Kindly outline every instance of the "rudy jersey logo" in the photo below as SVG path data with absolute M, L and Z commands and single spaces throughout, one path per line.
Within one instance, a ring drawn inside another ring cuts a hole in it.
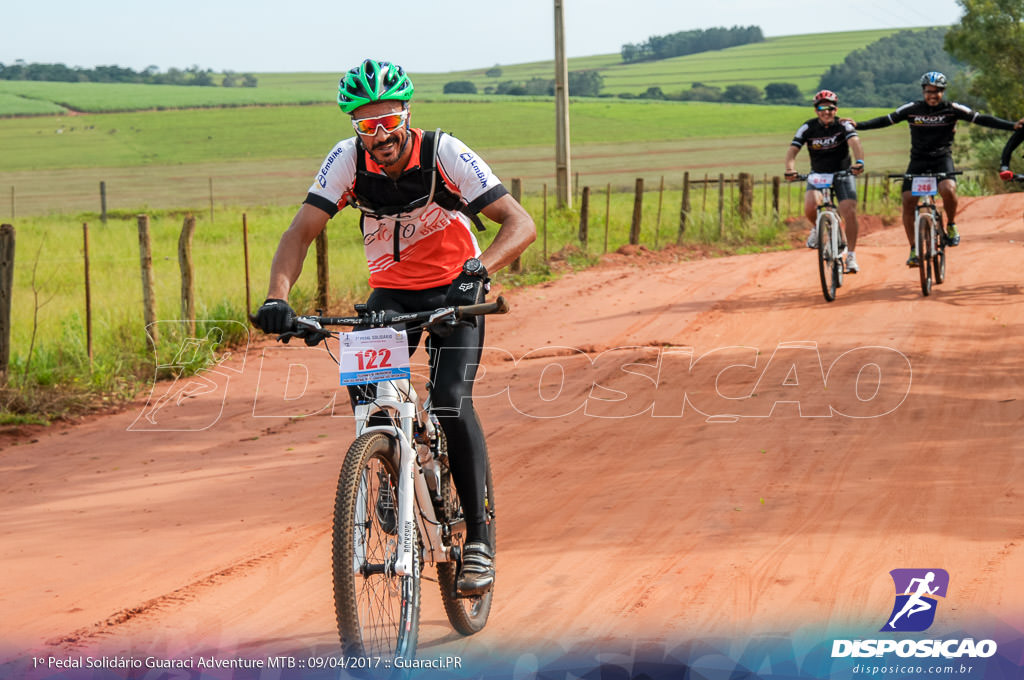
M 941 569 L 895 569 L 890 572 L 894 582 L 896 593 L 894 606 L 886 624 L 879 630 L 884 631 L 919 632 L 927 630 L 934 621 L 939 597 L 946 598 L 949 582 L 949 573 Z

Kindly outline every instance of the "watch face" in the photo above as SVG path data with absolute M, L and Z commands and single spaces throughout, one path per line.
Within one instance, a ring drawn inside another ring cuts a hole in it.
M 483 268 L 482 264 L 479 259 L 475 258 L 469 258 L 464 264 L 463 269 L 465 273 L 472 274 L 477 274 L 481 272 Z

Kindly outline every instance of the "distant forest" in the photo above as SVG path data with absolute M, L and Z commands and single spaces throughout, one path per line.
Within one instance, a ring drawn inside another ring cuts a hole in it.
M 731 28 L 716 28 L 686 31 L 660 36 L 653 36 L 641 44 L 624 44 L 621 49 L 622 60 L 626 63 L 663 59 L 714 50 L 719 50 L 746 44 L 765 41 L 761 27 L 754 26 L 742 27 L 735 26 Z
M 941 71 L 951 81 L 964 70 L 963 65 L 947 53 L 944 46 L 945 27 L 916 31 L 905 30 L 877 41 L 860 50 L 850 53 L 841 64 L 830 67 L 820 79 L 819 88 L 837 91 L 842 106 L 892 106 L 919 99 L 921 95 L 920 77 L 928 71 Z
M 225 72 L 223 79 L 218 83 L 213 77 L 213 72 L 209 69 L 202 69 L 196 66 L 183 70 L 172 68 L 163 73 L 155 66 L 151 66 L 140 72 L 120 66 L 100 66 L 90 69 L 76 67 L 72 68 L 60 63 L 54 64 L 26 63 L 18 59 L 13 65 L 0 64 L 0 80 L 67 82 L 122 83 L 166 84 L 191 86 L 256 87 L 259 80 L 252 74 L 236 74 L 232 72 Z

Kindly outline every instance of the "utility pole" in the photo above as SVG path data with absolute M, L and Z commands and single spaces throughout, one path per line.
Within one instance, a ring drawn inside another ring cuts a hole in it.
M 557 203 L 560 208 L 572 208 L 572 195 L 570 191 L 570 159 L 567 61 L 564 44 L 563 0 L 554 0 L 555 20 L 555 91 L 556 113 L 556 185 Z

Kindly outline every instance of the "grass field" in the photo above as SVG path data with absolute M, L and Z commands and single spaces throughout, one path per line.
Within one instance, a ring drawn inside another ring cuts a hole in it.
M 641 93 L 654 84 L 660 86 L 664 92 L 674 94 L 698 82 L 723 88 L 731 84 L 746 83 L 761 87 L 772 82 L 792 82 L 808 95 L 815 90 L 821 74 L 848 54 L 896 31 L 876 30 L 769 38 L 765 42 L 659 61 L 623 64 L 618 53 L 569 59 L 569 70 L 597 69 L 605 78 L 604 94 Z M 58 83 L 19 81 L 0 81 L 0 116 L 45 114 L 63 111 L 104 112 L 155 109 L 330 103 L 336 95 L 338 73 L 259 73 L 257 88 L 227 88 L 132 84 Z M 494 78 L 485 75 L 486 68 L 450 73 L 412 73 L 418 98 L 449 99 L 442 93 L 445 82 L 468 79 L 476 84 L 483 98 L 484 88 L 509 80 L 524 81 L 533 78 L 552 78 L 553 61 L 502 66 L 502 76 Z
M 14 223 L 18 235 L 13 301 L 12 374 L 42 385 L 83 386 L 109 393 L 152 374 L 153 361 L 143 333 L 135 213 L 151 214 L 159 319 L 178 319 L 180 300 L 177 241 L 185 211 L 199 218 L 194 246 L 200 317 L 242 320 L 245 308 L 240 218 L 248 214 L 254 304 L 262 301 L 270 261 L 278 239 L 307 190 L 321 161 L 335 142 L 353 133 L 332 100 L 337 74 L 261 74 L 258 89 L 0 82 L 0 113 L 36 114 L 0 119 L 0 221 Z M 413 109 L 414 126 L 450 130 L 482 155 L 505 181 L 521 179 L 525 204 L 543 234 L 523 258 L 527 278 L 548 276 L 548 256 L 562 249 L 578 264 L 604 249 L 606 223 L 609 251 L 628 240 L 635 179 L 646 180 L 641 242 L 651 248 L 676 240 L 683 172 L 695 180 L 747 171 L 760 180 L 779 173 L 794 130 L 812 115 L 810 108 L 627 100 L 615 98 L 574 99 L 571 105 L 572 172 L 577 198 L 582 187 L 591 187 L 592 235 L 588 252 L 578 252 L 578 212 L 554 208 L 554 102 L 549 98 L 446 97 L 438 94 L 445 83 L 461 74 L 415 74 L 418 96 Z M 873 32 L 780 39 L 710 55 L 622 67 L 616 54 L 574 60 L 570 68 L 605 67 L 610 86 L 630 72 L 641 92 L 651 83 L 700 81 L 723 85 L 743 71 L 764 82 L 803 82 L 807 62 L 819 68 L 885 33 Z M 698 184 L 691 195 L 692 211 L 684 241 L 729 249 L 789 247 L 785 226 L 772 219 L 764 187 L 755 199 L 756 219 L 742 224 L 732 214 L 735 197 L 728 189 L 725 227 L 717 223 L 717 190 Z M 330 225 L 331 298 L 339 304 L 365 295 L 365 265 L 354 211 L 344 211 Z M 863 136 L 869 171 L 904 168 L 908 144 L 907 129 L 898 126 Z M 96 357 L 90 364 L 84 349 L 83 222 L 89 222 Z M 299 308 L 309 309 L 315 267 L 311 259 L 293 300 Z M 503 80 L 550 72 L 551 62 L 503 68 Z M 783 213 L 799 214 L 800 188 L 785 186 Z M 23 403 L 15 408 L 0 393 L 0 410 L 57 412 L 61 409 Z M 98 220 L 100 181 L 106 185 L 110 221 Z M 182 339 L 171 332 L 157 351 L 165 358 Z M 879 110 L 842 110 L 854 119 L 875 116 Z M 493 227 L 480 237 L 484 245 L 496 234 Z M 70 112 L 61 106 L 99 111 Z M 797 162 L 806 168 L 806 151 Z
M 99 212 L 99 182 L 106 182 L 109 210 L 175 209 L 209 210 L 212 190 L 215 205 L 291 205 L 302 199 L 322 158 L 336 141 L 352 134 L 344 116 L 330 105 L 46 116 L 0 120 L 0 219 L 55 213 Z M 638 176 L 651 183 L 664 174 L 677 187 L 684 172 L 777 174 L 793 131 L 811 115 L 807 108 L 648 101 L 580 100 L 572 103 L 573 171 L 583 184 L 629 188 Z M 415 103 L 413 124 L 429 129 L 442 125 L 483 155 L 503 179 L 521 178 L 526 193 L 540 194 L 544 183 L 553 184 L 554 166 L 553 102 Z M 870 169 L 899 168 L 905 163 L 908 134 L 901 126 L 865 134 L 866 154 Z M 877 110 L 843 110 L 844 114 L 862 118 L 878 114 Z

